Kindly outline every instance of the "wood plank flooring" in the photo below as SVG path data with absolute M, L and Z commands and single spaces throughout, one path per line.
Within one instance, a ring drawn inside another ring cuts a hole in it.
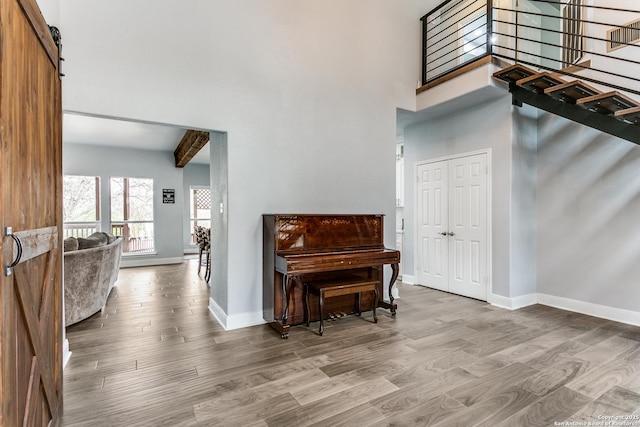
M 631 425 L 640 426 L 640 328 L 538 305 L 515 311 L 500 309 L 481 302 L 417 286 L 400 285 L 399 314 L 393 318 L 387 310 L 378 310 L 379 323 L 372 324 L 370 312 L 326 322 L 324 337 L 317 336 L 317 325 L 293 327 L 287 341 L 265 325 L 225 332 L 208 311 L 209 288 L 196 273 L 197 261 L 191 260 L 179 265 L 123 269 L 104 311 L 67 329 L 72 356 L 64 372 L 64 426 L 418 426 L 552 426 L 563 421 L 595 423 L 607 416 L 629 416 Z

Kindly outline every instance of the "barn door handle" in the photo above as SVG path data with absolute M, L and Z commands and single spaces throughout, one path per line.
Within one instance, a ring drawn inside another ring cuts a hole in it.
M 10 265 L 5 267 L 5 273 L 4 271 L 5 276 L 10 276 L 14 266 L 18 265 L 21 259 L 23 251 L 22 244 L 20 240 L 17 236 L 13 234 L 12 227 L 5 227 L 5 236 L 13 239 L 17 246 L 17 254 L 15 260 Z

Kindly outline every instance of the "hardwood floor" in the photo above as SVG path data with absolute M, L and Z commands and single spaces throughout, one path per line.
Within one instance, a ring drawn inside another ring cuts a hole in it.
M 180 265 L 123 269 L 104 311 L 67 329 L 72 356 L 64 372 L 64 426 L 310 426 L 385 426 L 390 425 L 479 426 L 552 426 L 564 420 L 596 423 L 608 416 L 628 416 L 627 425 L 640 426 L 640 328 L 538 305 L 513 312 L 477 301 L 417 286 L 400 285 L 399 315 L 392 317 L 387 310 L 378 310 L 379 323 L 371 323 L 371 312 L 325 322 L 325 336 L 317 336 L 317 324 L 294 327 L 286 341 L 265 325 L 225 332 L 208 311 L 209 287 L 196 275 L 197 261 L 188 261 Z

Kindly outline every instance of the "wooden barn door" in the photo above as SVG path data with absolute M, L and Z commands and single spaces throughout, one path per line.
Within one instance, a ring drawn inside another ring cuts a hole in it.
M 62 415 L 62 337 L 64 320 L 62 311 L 61 208 L 61 86 L 59 76 L 59 50 L 34 0 L 0 0 L 0 135 L 0 229 L 2 236 L 0 251 L 0 299 L 2 310 L 0 321 L 1 330 L 0 357 L 1 380 L 0 385 L 0 426 L 58 426 Z

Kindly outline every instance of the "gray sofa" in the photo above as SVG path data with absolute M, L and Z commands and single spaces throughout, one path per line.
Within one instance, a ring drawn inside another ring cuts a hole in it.
M 71 325 L 89 317 L 102 309 L 117 279 L 122 251 L 122 238 L 99 232 L 85 238 L 69 238 L 64 240 L 64 261 L 63 265 L 64 279 L 65 326 Z

